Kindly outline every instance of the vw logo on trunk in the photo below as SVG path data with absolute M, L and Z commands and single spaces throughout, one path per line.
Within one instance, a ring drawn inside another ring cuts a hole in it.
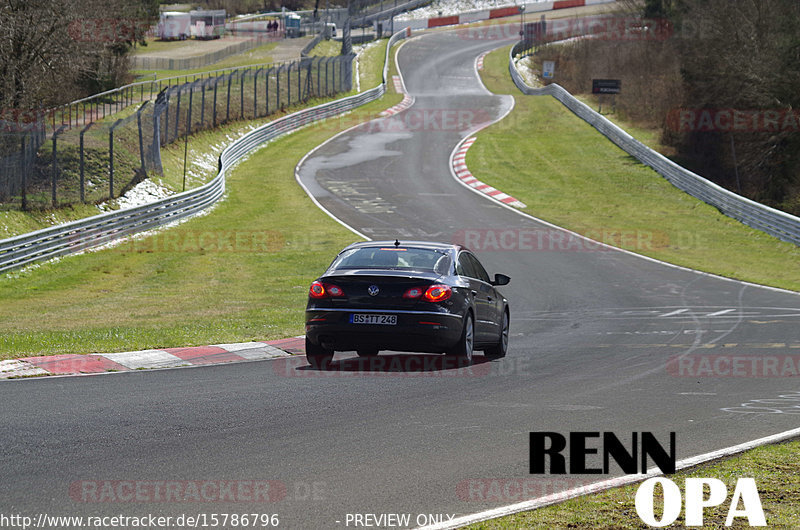
M 371 296 L 377 296 L 380 290 L 378 286 L 376 285 L 370 285 L 368 288 L 368 294 Z

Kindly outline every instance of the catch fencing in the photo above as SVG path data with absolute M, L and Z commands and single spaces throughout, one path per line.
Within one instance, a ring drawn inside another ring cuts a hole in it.
M 198 130 L 213 128 L 231 121 L 265 117 L 287 107 L 319 97 L 326 97 L 349 91 L 352 86 L 352 55 L 346 56 L 308 58 L 272 66 L 234 69 L 176 84 L 138 83 L 107 94 L 108 99 L 95 98 L 64 107 L 57 113 L 34 115 L 29 123 L 7 122 L 0 134 L 0 205 L 28 210 L 56 207 L 79 203 L 94 203 L 119 196 L 136 184 L 154 174 L 162 174 L 160 148 Z
M 161 57 L 145 55 L 132 55 L 130 59 L 132 69 L 141 70 L 183 70 L 204 68 L 220 61 L 228 57 L 248 51 L 267 43 L 283 39 L 283 34 L 276 31 L 268 37 L 251 38 L 232 43 L 222 49 L 191 57 Z
M 339 115 L 379 98 L 385 93 L 391 47 L 405 36 L 405 32 L 398 32 L 389 39 L 386 52 L 382 83 L 376 87 L 359 94 L 302 110 L 270 122 L 236 140 L 223 151 L 219 158 L 219 172 L 213 180 L 203 186 L 142 206 L 107 213 L 0 241 L 0 273 L 36 262 L 82 251 L 113 241 L 122 237 L 166 225 L 195 214 L 214 204 L 224 193 L 227 173 L 242 158 L 266 142 L 278 136 L 319 120 Z
M 533 88 L 527 84 L 515 66 L 514 58 L 527 47 L 527 43 L 520 42 L 511 48 L 509 55 L 509 72 L 515 84 L 525 95 L 551 95 L 579 117 L 591 125 L 615 144 L 642 163 L 652 168 L 676 187 L 718 209 L 721 213 L 736 219 L 745 224 L 785 241 L 800 245 L 800 218 L 756 202 L 736 194 L 684 168 L 643 144 L 607 119 L 573 96 L 562 87 L 554 83 L 542 88 Z

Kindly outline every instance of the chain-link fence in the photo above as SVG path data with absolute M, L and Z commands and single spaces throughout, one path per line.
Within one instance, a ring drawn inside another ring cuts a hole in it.
M 86 113 L 71 112 L 67 118 L 37 115 L 27 124 L 8 123 L 0 133 L 0 208 L 42 209 L 84 202 L 98 202 L 121 195 L 148 176 L 162 173 L 160 148 L 201 129 L 210 129 L 231 121 L 264 117 L 290 106 L 316 98 L 349 91 L 352 86 L 352 55 L 334 57 L 314 57 L 271 67 L 240 69 L 163 88 L 153 101 L 146 100 L 147 92 L 139 86 L 120 91 L 112 102 L 92 101 Z

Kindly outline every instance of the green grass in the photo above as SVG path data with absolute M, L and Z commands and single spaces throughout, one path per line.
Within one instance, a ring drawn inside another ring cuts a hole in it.
M 326 57 L 339 55 L 341 52 L 342 43 L 331 39 L 323 39 L 313 48 L 309 54 L 309 56 L 322 56 Z
M 358 59 L 359 77 L 361 89 L 366 90 L 376 87 L 382 82 L 382 72 L 388 39 L 381 39 L 378 43 L 372 46 L 361 54 Z M 390 70 L 395 74 L 397 73 L 393 55 L 390 55 Z M 387 91 L 393 92 L 393 85 L 390 81 L 387 85 Z
M 525 212 L 553 223 L 630 250 L 672 263 L 737 279 L 800 291 L 800 248 L 748 227 L 681 191 L 625 153 L 550 96 L 522 96 L 510 80 L 507 69 L 508 47 L 489 53 L 484 62 L 483 81 L 494 93 L 515 94 L 516 106 L 508 117 L 478 134 L 478 139 L 467 153 L 467 165 L 477 178 L 527 203 Z
M 194 218 L 177 227 L 109 249 L 66 258 L 0 277 L 0 359 L 67 353 L 109 352 L 281 338 L 303 333 L 302 315 L 308 283 L 325 268 L 337 250 L 358 238 L 316 208 L 294 180 L 294 168 L 302 156 L 325 139 L 352 125 L 352 120 L 332 119 L 276 140 L 241 163 L 228 177 L 226 198 L 207 215 Z M 237 131 L 252 124 L 238 123 L 191 137 L 188 149 L 198 153 L 229 142 Z M 182 174 L 183 145 L 172 145 L 163 154 L 166 178 L 176 182 Z M 358 117 L 367 119 L 402 99 L 391 91 L 380 100 L 359 109 Z
M 797 510 L 800 505 L 800 476 L 796 473 L 800 464 L 800 442 L 792 442 L 761 447 L 731 458 L 712 462 L 669 476 L 683 492 L 685 478 L 717 478 L 724 482 L 728 490 L 728 499 L 719 507 L 704 509 L 704 528 L 724 528 L 728 508 L 737 478 L 755 478 L 768 528 L 800 529 L 800 515 Z M 584 529 L 597 528 L 636 529 L 647 528 L 639 518 L 634 505 L 635 493 L 640 485 L 636 484 L 570 500 L 558 504 L 468 526 L 472 530 L 529 529 Z M 748 528 L 747 518 L 735 518 L 732 528 Z M 671 528 L 683 528 L 683 513 Z M 662 507 L 658 503 L 655 512 L 657 518 L 662 512 Z

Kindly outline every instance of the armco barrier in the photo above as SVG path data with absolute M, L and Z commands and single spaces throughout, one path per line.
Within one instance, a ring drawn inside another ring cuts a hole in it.
M 399 31 L 391 37 L 387 45 L 382 83 L 376 87 L 359 94 L 299 111 L 268 123 L 240 138 L 227 147 L 219 157 L 219 173 L 213 180 L 198 188 L 145 205 L 103 214 L 14 237 L 0 241 L 0 273 L 39 261 L 75 253 L 107 243 L 125 236 L 153 229 L 193 215 L 212 205 L 224 194 L 226 174 L 237 161 L 262 144 L 283 134 L 319 120 L 338 115 L 381 97 L 385 93 L 391 47 L 405 36 L 405 31 Z
M 525 95 L 551 95 L 579 117 L 594 127 L 615 144 L 642 163 L 652 168 L 679 189 L 717 208 L 720 212 L 741 222 L 785 241 L 800 245 L 800 218 L 756 202 L 736 194 L 684 168 L 643 144 L 582 102 L 578 100 L 562 87 L 556 84 L 551 84 L 543 88 L 534 88 L 527 85 L 514 64 L 514 59 L 522 43 L 518 43 L 509 50 L 509 72 L 515 84 Z

